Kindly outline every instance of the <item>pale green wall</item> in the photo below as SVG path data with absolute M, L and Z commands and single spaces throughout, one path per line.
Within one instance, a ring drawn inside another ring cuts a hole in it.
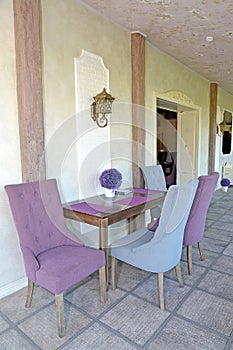
M 75 84 L 74 57 L 80 57 L 83 50 L 102 57 L 104 65 L 109 69 L 109 82 L 110 92 L 115 98 L 114 104 L 122 103 L 129 103 L 131 99 L 131 49 L 130 34 L 119 27 L 87 9 L 81 5 L 75 0 L 70 0 L 66 1 L 62 0 L 42 0 L 42 25 L 43 57 L 44 73 L 43 71 L 44 93 L 45 141 L 50 144 L 52 139 L 63 133 L 69 123 L 73 124 L 72 133 L 74 128 L 80 128 L 80 125 L 75 125 L 74 117 L 75 113 Z M 77 155 L 74 150 L 71 155 L 69 155 L 71 148 L 67 148 L 67 154 L 60 171 L 59 166 L 54 166 L 54 160 L 59 158 L 61 154 L 62 145 L 53 146 L 51 157 L 47 151 L 47 177 L 55 177 L 61 180 L 61 188 L 66 192 L 63 197 L 66 200 L 72 199 L 71 194 L 75 191 L 74 185 L 78 182 L 77 161 Z M 112 128 L 111 133 L 111 138 L 116 138 L 124 133 L 117 128 Z M 93 127 L 96 128 L 97 138 L 100 132 L 93 122 Z M 90 118 L 90 108 L 86 112 L 87 118 Z M 127 164 L 130 165 L 130 173 L 127 169 L 127 176 L 131 176 L 131 164 Z M 128 136 L 131 140 L 131 129 L 127 131 Z M 95 240 L 99 236 L 94 232 Z M 113 114 L 110 120 L 114 120 Z M 74 228 L 75 224 L 70 222 Z M 90 100 L 90 105 L 93 101 L 94 100 Z M 82 238 L 87 239 L 86 235 Z M 95 91 L 96 94 L 101 91 Z
M 75 85 L 74 62 L 74 57 L 80 57 L 82 50 L 101 56 L 105 65 L 109 70 L 110 93 L 116 98 L 114 104 L 121 102 L 130 102 L 131 98 L 131 76 L 130 43 L 130 34 L 117 26 L 98 15 L 90 11 L 74 0 L 62 1 L 64 0 L 42 0 L 42 23 L 43 55 L 44 73 L 43 71 L 44 92 L 45 140 L 46 144 L 51 141 L 58 129 L 62 129 L 71 119 L 75 114 Z M 57 177 L 54 171 L 53 163 L 50 158 L 47 163 L 47 177 L 53 176 Z M 51 154 L 54 159 L 58 157 L 61 149 L 56 146 Z M 74 152 L 72 160 L 72 168 L 75 169 L 74 165 L 76 161 Z M 116 136 L 117 132 L 114 128 L 112 131 L 112 137 Z M 90 116 L 90 108 L 86 113 L 88 119 Z M 71 186 L 67 182 L 65 186 Z M 90 105 L 93 101 L 94 100 L 90 100 Z M 95 91 L 96 94 L 101 91 Z M 79 125 L 73 127 L 79 127 Z
M 223 111 L 226 110 L 231 111 L 233 116 L 233 96 L 228 93 L 225 91 L 219 88 L 218 91 L 218 106 L 217 119 L 218 123 L 222 121 L 223 119 Z M 231 163 L 233 166 L 233 139 L 232 142 L 232 148 L 231 154 L 227 155 L 223 155 L 222 152 L 222 137 L 216 136 L 216 148 L 217 148 L 216 152 L 219 156 L 219 159 L 215 159 L 217 160 L 219 164 L 218 166 L 220 170 L 221 171 L 226 162 Z
M 177 61 L 166 55 L 152 46 L 148 44 L 146 46 L 146 100 L 148 108 L 152 108 L 153 94 L 154 91 L 160 94 L 169 91 L 175 90 L 184 93 L 192 99 L 194 104 L 208 108 L 209 98 L 209 82 L 197 74 L 188 69 Z
M 223 110 L 224 109 L 229 110 L 233 112 L 233 96 L 228 93 L 222 89 L 220 87 L 218 90 L 218 104 L 220 107 L 222 112 Z
M 22 257 L 19 247 L 19 243 L 17 234 L 10 210 L 4 186 L 13 183 L 18 183 L 22 181 L 21 174 L 20 160 L 19 139 L 16 94 L 16 71 L 15 64 L 14 41 L 13 12 L 13 0 L 0 0 L 0 89 L 1 93 L 0 102 L 0 114 L 1 118 L 0 127 L 0 162 L 1 166 L 0 177 L 0 297 L 10 293 L 24 284 L 24 271 Z
M 199 164 L 199 174 L 208 174 L 208 168 L 209 120 L 209 100 L 210 82 L 199 75 L 186 68 L 185 66 L 148 44 L 146 47 L 146 104 L 149 109 L 153 109 L 155 105 L 154 99 L 157 94 L 163 94 L 169 91 L 175 90 L 185 94 L 192 100 L 194 104 L 200 108 L 199 142 L 200 155 Z M 218 87 L 218 120 L 221 120 L 221 115 L 224 109 L 233 111 L 233 96 L 222 89 Z M 216 164 L 217 166 L 215 170 L 219 171 L 221 174 L 222 166 L 226 161 L 233 163 L 233 151 L 230 155 L 222 156 L 221 151 L 221 141 L 216 135 Z
M 110 71 L 110 84 L 111 94 L 116 97 L 116 101 L 125 102 L 130 102 L 131 96 L 131 72 L 130 49 L 130 34 L 98 15 L 90 11 L 78 3 L 74 0 L 42 0 L 42 24 L 43 46 L 44 74 L 44 104 L 46 127 L 51 125 L 56 126 L 75 113 L 75 96 L 74 73 L 74 58 L 80 56 L 83 49 L 102 57 L 105 65 Z M 49 129 L 45 135 L 50 135 Z
M 148 107 L 153 109 L 155 105 L 155 101 L 154 100 L 156 95 L 160 95 L 170 91 L 178 91 L 184 94 L 190 98 L 194 104 L 200 108 L 199 131 L 199 146 L 202 151 L 202 158 L 199 162 L 199 173 L 205 174 L 208 170 L 208 146 L 209 124 L 209 81 L 208 81 L 197 74 L 188 69 L 177 61 L 166 55 L 149 44 L 146 47 L 146 103 Z

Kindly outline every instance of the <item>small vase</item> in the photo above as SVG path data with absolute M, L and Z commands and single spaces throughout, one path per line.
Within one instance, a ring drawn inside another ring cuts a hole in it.
M 110 189 L 104 188 L 105 193 L 105 197 L 108 198 L 113 198 L 115 195 L 115 189 Z
M 222 190 L 223 192 L 227 192 L 228 190 L 228 186 L 222 186 Z

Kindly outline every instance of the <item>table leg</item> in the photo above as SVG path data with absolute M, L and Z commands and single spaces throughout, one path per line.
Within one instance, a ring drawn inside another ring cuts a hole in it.
M 145 213 L 142 213 L 136 216 L 133 216 L 129 218 L 128 219 L 128 233 L 131 233 L 135 231 L 144 227 L 145 227 Z
M 132 233 L 134 229 L 133 225 L 133 221 L 134 217 L 130 217 L 129 219 L 128 217 L 128 233 Z
M 134 218 L 133 227 L 133 231 L 135 231 L 144 227 L 145 227 L 145 212 L 142 213 L 138 215 Z
M 106 286 L 108 291 L 109 273 L 109 256 L 108 237 L 108 219 L 104 218 L 106 219 L 101 220 L 99 230 L 99 245 L 100 249 L 104 251 L 105 253 L 106 265 L 105 270 L 106 268 Z

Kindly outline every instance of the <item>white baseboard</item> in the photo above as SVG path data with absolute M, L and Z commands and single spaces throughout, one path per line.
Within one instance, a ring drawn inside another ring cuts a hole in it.
M 26 277 L 24 277 L 20 279 L 10 283 L 0 288 L 0 299 L 5 297 L 27 286 L 28 280 Z

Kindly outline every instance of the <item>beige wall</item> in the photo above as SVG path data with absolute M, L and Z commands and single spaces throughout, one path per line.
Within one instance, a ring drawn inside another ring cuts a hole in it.
M 219 89 L 218 94 L 218 104 L 217 119 L 218 123 L 222 121 L 223 119 L 223 111 L 226 110 L 231 111 L 233 115 L 233 96 L 221 89 Z M 222 152 L 222 137 L 216 135 L 216 154 L 215 161 L 221 173 L 222 169 L 226 162 L 231 163 L 232 166 L 233 164 L 233 139 L 231 146 L 232 144 L 231 150 L 232 148 L 231 154 L 227 155 L 223 155 Z
M 105 65 L 110 71 L 110 84 L 111 94 L 116 97 L 116 102 L 130 102 L 131 98 L 130 34 L 124 31 L 118 27 L 86 9 L 74 0 L 65 1 L 61 0 L 42 0 L 42 23 L 44 74 L 44 104 L 46 127 L 46 134 L 47 140 L 54 128 L 75 113 L 75 97 L 74 74 L 74 58 L 80 56 L 83 49 L 102 57 Z M 51 132 L 47 129 L 52 129 Z
M 209 81 L 203 78 L 199 75 L 186 68 L 186 67 L 170 57 L 162 53 L 150 45 L 146 45 L 146 101 L 148 108 L 155 108 L 156 98 L 157 95 L 165 94 L 170 91 L 178 91 L 191 99 L 193 104 L 194 105 L 200 108 L 199 128 L 199 147 L 202 151 L 202 158 L 199 162 L 199 173 L 206 174 L 208 167 L 208 145 L 209 123 Z
M 207 174 L 208 170 L 208 153 L 209 117 L 209 90 L 210 82 L 199 75 L 193 72 L 175 60 L 157 50 L 150 45 L 146 45 L 146 103 L 148 108 L 153 109 L 155 108 L 155 99 L 156 95 L 164 94 L 170 91 L 179 91 L 187 96 L 192 100 L 193 104 L 200 108 L 199 133 L 199 150 L 201 150 L 199 160 L 199 174 Z M 223 118 L 221 116 L 224 109 L 233 111 L 233 96 L 220 88 L 218 90 L 218 122 Z M 232 154 L 223 156 L 221 150 L 221 141 L 217 135 L 216 138 L 216 165 L 215 170 L 220 172 L 221 175 L 222 166 L 226 161 L 231 163 L 233 166 L 233 145 L 232 147 Z
M 102 57 L 104 65 L 109 69 L 109 82 L 110 92 L 115 98 L 114 107 L 115 113 L 110 118 L 112 123 L 118 123 L 122 116 L 118 114 L 118 105 L 122 103 L 129 103 L 131 99 L 131 83 L 130 34 L 95 13 L 91 12 L 74 0 L 65 1 L 61 0 L 42 0 L 42 27 L 44 72 L 43 76 L 44 88 L 45 139 L 47 148 L 47 177 L 54 177 L 58 179 L 63 201 L 72 200 L 74 195 L 77 191 L 76 186 L 79 176 L 77 169 L 77 153 L 75 130 L 80 134 L 90 133 L 90 128 L 85 130 L 86 119 L 90 120 L 90 108 L 80 114 L 76 120 L 75 113 L 75 84 L 74 57 L 80 57 L 83 50 Z M 116 128 L 112 128 L 110 137 L 116 139 L 124 133 L 128 139 L 131 139 L 131 129 L 118 124 Z M 89 244 L 97 246 L 98 236 L 96 230 L 80 237 Z M 92 120 L 93 129 L 92 133 L 94 138 L 101 138 L 101 131 Z M 127 167 L 124 171 L 124 176 L 131 177 L 131 164 L 127 162 Z M 69 221 L 72 229 L 78 231 L 74 222 Z M 66 152 L 61 155 L 61 148 L 66 148 Z M 90 95 L 90 105 L 93 101 L 93 95 Z M 93 183 L 97 176 L 93 172 Z M 123 165 L 118 162 L 121 170 Z M 89 160 L 94 155 L 89 154 Z M 120 129 L 127 129 L 126 133 Z M 101 91 L 95 91 L 96 95 Z M 61 162 L 55 162 L 60 158 Z M 85 163 L 80 169 L 84 169 Z M 102 164 L 95 168 L 101 168 Z M 129 155 L 131 159 L 131 148 Z M 63 145 L 58 148 L 58 144 Z
M 18 237 L 16 231 L 9 208 L 8 201 L 4 188 L 5 184 L 21 182 L 22 180 L 21 176 L 20 157 L 16 94 L 16 80 L 15 65 L 14 42 L 13 19 L 13 6 L 11 0 L 0 0 L 0 7 L 0 89 L 1 93 L 0 104 L 0 114 L 1 118 L 0 125 L 0 162 L 1 166 L 0 177 L 0 297 L 10 293 L 20 286 L 24 285 L 24 271 L 21 253 L 19 247 Z
M 116 99 L 114 104 L 125 102 L 129 103 L 131 98 L 131 72 L 130 49 L 130 34 L 124 31 L 115 25 L 92 12 L 91 12 L 74 0 L 65 1 L 61 0 L 55 0 L 45 1 L 42 1 L 42 26 L 43 48 L 43 56 L 44 72 L 43 76 L 44 84 L 44 107 L 46 144 L 64 129 L 69 128 L 68 124 L 78 128 L 83 127 L 83 125 L 75 125 L 75 121 L 70 120 L 75 116 L 75 91 L 74 58 L 80 56 L 83 50 L 101 56 L 105 65 L 109 70 L 110 92 Z M 48 161 L 47 172 L 48 177 L 55 176 L 53 163 L 51 159 Z M 58 155 L 60 149 L 55 147 L 52 153 L 55 159 Z M 90 118 L 90 108 L 86 112 L 86 118 Z M 91 95 L 90 97 L 90 105 L 93 101 Z M 93 121 L 93 127 L 97 128 Z M 65 186 L 71 186 L 66 182 Z M 101 91 L 95 91 L 96 94 Z

